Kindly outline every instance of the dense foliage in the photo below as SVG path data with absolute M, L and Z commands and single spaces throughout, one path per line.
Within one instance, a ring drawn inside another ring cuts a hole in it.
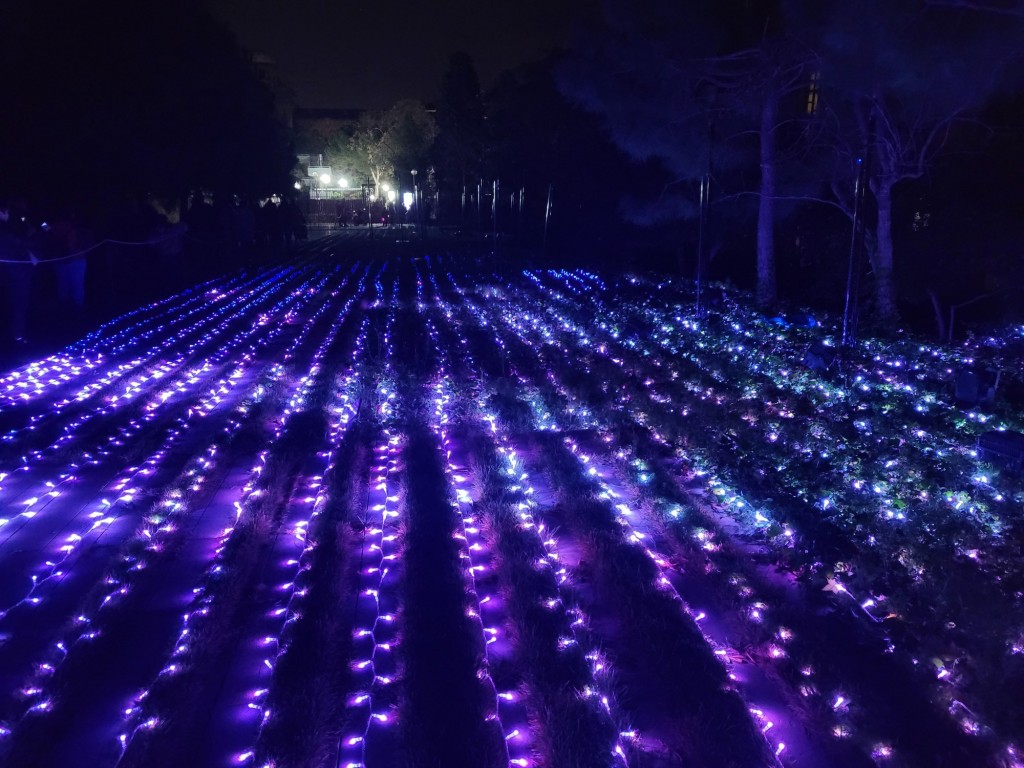
M 278 192 L 286 188 L 294 159 L 286 133 L 274 115 L 270 94 L 233 38 L 194 0 L 161 7 L 124 0 L 90 3 L 51 0 L 28 2 L 6 2 L 0 35 L 0 68 L 4 73 L 4 107 L 0 114 L 0 191 L 39 203 L 95 208 L 146 194 L 179 199 L 195 188 L 256 195 Z

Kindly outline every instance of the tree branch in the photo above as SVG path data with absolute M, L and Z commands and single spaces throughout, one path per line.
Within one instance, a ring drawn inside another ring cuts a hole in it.
M 758 198 L 764 197 L 776 201 L 793 201 L 812 202 L 834 207 L 843 213 L 848 218 L 852 217 L 850 213 L 843 205 L 835 201 L 808 195 L 778 195 L 766 196 L 759 192 L 755 191 L 741 191 L 722 196 L 715 201 L 715 204 L 723 202 L 731 201 L 743 196 L 754 196 Z
M 1001 3 L 991 0 L 926 0 L 926 5 L 937 7 L 959 9 L 1024 18 L 1024 3 L 1014 0 Z

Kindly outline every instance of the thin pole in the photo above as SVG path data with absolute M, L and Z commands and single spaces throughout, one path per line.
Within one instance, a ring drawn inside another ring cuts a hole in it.
M 853 280 L 858 227 L 863 169 L 862 159 L 857 157 L 857 173 L 855 182 L 854 205 L 850 250 L 848 264 L 848 271 L 843 319 L 842 345 L 846 346 L 850 335 L 849 330 L 851 306 L 851 295 Z
M 543 234 L 542 247 L 542 255 L 546 255 L 546 246 L 548 235 L 549 222 L 552 204 L 553 184 L 549 183 L 546 202 Z
M 494 247 L 497 248 L 497 218 L 499 187 L 499 182 L 496 178 L 493 183 L 492 206 L 492 227 L 494 239 Z
M 518 200 L 517 225 L 517 239 L 521 239 L 522 235 L 522 221 L 525 187 L 521 187 L 519 191 Z
M 702 310 L 701 302 L 702 298 L 703 258 L 703 234 L 705 219 L 705 213 L 708 195 L 709 175 L 702 176 L 700 184 L 699 207 L 698 247 L 697 252 L 697 275 L 696 298 L 696 312 L 699 318 Z

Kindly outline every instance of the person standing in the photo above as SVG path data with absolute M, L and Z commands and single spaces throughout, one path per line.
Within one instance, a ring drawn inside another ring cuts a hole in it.
M 85 304 L 85 280 L 87 261 L 86 255 L 95 243 L 95 237 L 83 224 L 77 212 L 72 208 L 68 207 L 61 212 L 54 224 L 51 235 L 55 245 L 58 302 L 64 306 L 70 306 L 72 315 L 79 317 L 83 313 Z
M 29 237 L 31 230 L 24 207 L 5 200 L 0 200 L 0 282 L 4 303 L 7 307 L 6 318 L 7 323 L 6 334 L 9 340 L 18 346 L 27 344 L 27 328 L 35 271 L 36 258 L 29 248 Z

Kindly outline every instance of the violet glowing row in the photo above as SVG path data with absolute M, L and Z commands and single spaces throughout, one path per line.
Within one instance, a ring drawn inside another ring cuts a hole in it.
M 302 618 L 302 607 L 309 588 L 303 576 L 311 567 L 317 544 L 317 521 L 329 501 L 328 491 L 323 481 L 335 471 L 335 454 L 356 412 L 355 404 L 361 381 L 361 356 L 368 327 L 368 318 L 364 317 L 348 369 L 334 396 L 326 406 L 330 427 L 327 447 L 313 457 L 314 469 L 297 481 L 283 526 L 288 534 L 277 537 L 271 558 L 277 572 L 275 592 L 278 596 L 274 607 L 262 618 L 257 637 L 248 638 L 242 642 L 260 657 L 260 664 L 247 667 L 252 671 L 245 682 L 244 706 L 258 720 L 248 741 L 254 744 L 273 715 L 272 709 L 263 703 L 274 683 L 278 663 L 289 651 L 289 629 Z M 363 297 L 360 289 L 339 312 L 331 332 L 316 352 L 307 385 L 313 384 L 338 331 L 355 303 Z M 231 764 L 242 765 L 250 763 L 256 756 L 255 745 L 231 755 Z M 289 406 L 297 410 L 305 410 L 301 397 Z
M 530 757 L 533 747 L 533 739 L 526 710 L 518 692 L 514 690 L 499 690 L 490 673 L 492 648 L 507 632 L 508 620 L 503 601 L 492 580 L 482 581 L 480 577 L 493 571 L 493 554 L 474 511 L 470 492 L 471 480 L 466 471 L 453 462 L 453 446 L 446 431 L 449 420 L 448 407 L 451 401 L 451 383 L 446 376 L 446 362 L 434 324 L 428 320 L 428 329 L 436 350 L 441 357 L 440 373 L 442 377 L 433 388 L 434 413 L 430 426 L 444 452 L 442 464 L 449 487 L 455 492 L 450 501 L 458 526 L 454 536 L 459 543 L 460 557 L 466 595 L 470 603 L 466 613 L 478 626 L 483 643 L 483 661 L 476 675 L 492 702 L 492 709 L 485 714 L 486 721 L 494 724 L 504 746 L 506 765 L 524 768 L 534 764 Z M 418 277 L 417 287 L 422 290 L 422 282 Z M 486 592 L 481 585 L 488 584 Z
M 611 706 L 611 666 L 600 651 L 581 635 L 588 622 L 586 614 L 570 597 L 567 590 L 570 579 L 569 571 L 561 562 L 556 538 L 537 517 L 540 512 L 529 474 L 512 443 L 507 431 L 499 426 L 497 416 L 489 412 L 485 401 L 482 397 L 476 404 L 482 421 L 486 423 L 505 466 L 503 470 L 508 479 L 510 491 L 517 495 L 517 527 L 536 538 L 545 554 L 536 567 L 549 569 L 554 577 L 558 598 L 542 602 L 547 611 L 562 606 L 567 621 L 566 634 L 559 639 L 560 651 L 574 646 L 583 649 L 591 680 L 581 693 L 582 697 L 600 710 L 615 724 L 623 719 Z M 506 732 L 516 735 L 515 739 L 507 739 L 511 759 L 520 761 L 509 763 L 517 766 L 533 764 L 531 759 L 533 736 L 526 737 L 527 729 L 514 727 Z M 640 741 L 638 730 L 627 727 L 618 731 L 611 748 L 612 758 L 628 767 L 627 743 Z M 515 692 L 506 692 L 506 696 L 500 697 L 498 702 L 507 704 L 509 721 L 517 723 L 522 719 L 521 701 Z M 482 314 L 473 314 L 477 322 L 492 333 L 495 343 L 504 349 L 505 345 L 494 327 L 487 324 Z M 441 309 L 450 322 L 455 318 L 451 307 L 441 300 Z M 461 353 L 472 370 L 476 365 L 469 351 L 464 348 Z M 483 375 L 474 370 L 477 379 Z M 459 334 L 463 344 L 466 338 Z
M 187 497 L 199 493 L 216 468 L 221 452 L 245 423 L 250 406 L 243 402 L 234 411 L 215 441 L 188 464 L 179 477 L 164 490 L 162 497 L 145 517 L 134 534 L 122 547 L 117 560 L 104 580 L 102 595 L 74 619 L 61 640 L 55 643 L 47 658 L 34 665 L 35 673 L 21 691 L 26 698 L 28 712 L 47 712 L 53 707 L 53 694 L 50 683 L 78 644 L 99 639 L 103 634 L 102 624 L 108 613 L 123 603 L 131 592 L 134 576 L 152 566 L 178 529 L 181 520 L 186 519 L 194 509 Z M 253 387 L 248 395 L 255 404 L 265 393 L 266 384 L 280 377 L 282 369 L 274 369 L 265 381 Z M 135 554 L 134 543 L 145 546 L 140 554 Z
M 378 737 L 386 737 L 397 720 L 396 713 L 387 705 L 384 693 L 397 679 L 400 670 L 397 649 L 399 641 L 398 611 L 401 603 L 400 589 L 403 551 L 400 479 L 401 436 L 392 428 L 386 425 L 374 449 L 368 490 L 362 542 L 359 548 L 359 562 L 367 564 L 358 572 L 355 617 L 353 629 L 352 691 L 346 699 L 346 721 L 351 726 L 339 739 L 338 768 L 367 768 L 370 744 Z M 384 304 L 388 309 L 384 332 L 385 380 L 377 384 L 376 397 L 379 417 L 386 422 L 391 419 L 396 395 L 389 382 L 392 368 L 394 310 L 397 285 L 395 280 Z M 378 298 L 383 291 L 379 272 L 374 282 Z M 379 297 L 372 306 L 383 306 Z
M 193 598 L 189 610 L 183 615 L 182 628 L 174 644 L 172 654 L 149 687 L 135 695 L 125 710 L 121 732 L 119 738 L 122 760 L 134 738 L 140 733 L 157 730 L 162 721 L 159 713 L 152 712 L 147 705 L 147 699 L 151 690 L 165 678 L 182 674 L 187 666 L 194 629 L 215 609 L 216 595 L 210 588 L 215 578 L 231 565 L 226 557 L 239 526 L 248 521 L 248 509 L 266 490 L 260 478 L 270 455 L 269 447 L 260 451 L 239 499 L 234 502 L 235 514 L 230 523 L 220 534 L 212 561 L 199 585 L 192 590 Z M 286 360 L 290 360 L 314 327 L 315 323 L 308 323 L 296 336 L 282 357 Z M 295 411 L 290 411 L 276 425 L 266 444 L 272 447 L 283 433 Z M 308 374 L 302 381 L 292 387 L 292 392 L 285 401 L 293 401 L 312 386 L 313 380 Z

